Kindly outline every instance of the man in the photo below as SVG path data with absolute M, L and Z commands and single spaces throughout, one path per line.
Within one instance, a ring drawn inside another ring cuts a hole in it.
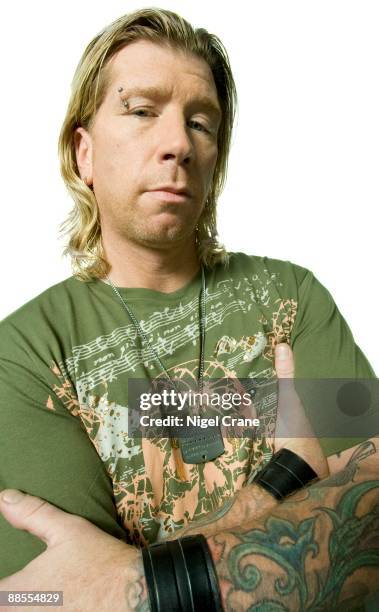
M 205 446 L 203 460 L 172 438 L 134 438 L 128 435 L 130 423 L 126 417 L 129 379 L 186 379 L 210 385 L 223 378 L 271 381 L 276 378 L 371 378 L 375 376 L 329 294 L 308 270 L 287 262 L 226 252 L 217 240 L 215 206 L 225 178 L 235 104 L 235 88 L 227 56 L 219 40 L 202 29 L 195 32 L 188 23 L 169 11 L 146 9 L 116 20 L 89 44 L 75 74 L 72 95 L 59 141 L 63 177 L 76 203 L 66 226 L 70 237 L 67 251 L 73 259 L 74 276 L 47 290 L 1 323 L 1 444 L 2 488 L 25 491 L 20 504 L 1 503 L 2 557 L 1 590 L 62 589 L 67 610 L 143 609 L 153 594 L 137 547 L 174 539 L 189 533 L 203 532 L 216 567 L 224 609 L 332 609 L 342 600 L 360 600 L 375 584 L 379 559 L 372 534 L 377 528 L 376 442 L 332 438 L 321 440 L 294 436 L 224 438 L 224 450 L 213 453 Z M 279 504 L 265 488 L 251 481 L 278 450 L 285 448 L 304 460 L 322 480 Z M 355 528 L 345 560 L 340 544 L 328 549 L 348 523 Z M 280 418 L 266 407 L 260 414 L 268 435 Z M 289 406 L 297 421 L 307 422 L 293 394 Z M 291 347 L 280 362 L 278 351 L 289 343 Z

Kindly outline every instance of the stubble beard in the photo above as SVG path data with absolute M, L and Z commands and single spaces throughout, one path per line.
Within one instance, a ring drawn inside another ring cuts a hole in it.
M 172 205 L 168 204 L 162 206 L 161 213 L 150 217 L 149 215 L 144 218 L 141 214 L 136 217 L 132 214 L 128 219 L 119 224 L 119 233 L 125 238 L 135 243 L 154 248 L 163 249 L 187 243 L 195 233 L 195 229 L 202 212 L 202 208 L 196 210 L 196 217 L 181 216 L 178 218 L 169 218 L 174 214 L 172 211 Z M 166 220 L 159 217 L 169 212 L 169 216 Z
M 146 247 L 158 249 L 165 249 L 188 242 L 190 238 L 194 234 L 197 222 L 194 220 L 190 223 L 183 219 L 181 222 L 156 222 L 149 221 L 141 223 L 130 223 L 120 228 L 121 235 L 128 240 Z

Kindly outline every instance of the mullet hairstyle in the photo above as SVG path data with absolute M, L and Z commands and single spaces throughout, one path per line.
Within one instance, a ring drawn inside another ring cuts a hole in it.
M 59 156 L 62 176 L 68 190 L 74 201 L 74 206 L 67 218 L 59 227 L 60 233 L 69 237 L 63 254 L 71 256 L 72 272 L 79 280 L 88 281 L 94 278 L 103 278 L 110 272 L 110 265 L 106 260 L 102 242 L 99 210 L 93 190 L 81 179 L 76 160 L 74 141 L 75 130 L 80 126 L 89 129 L 105 96 L 110 76 L 107 67 L 110 59 L 122 48 L 132 42 L 143 39 L 183 50 L 203 58 L 209 65 L 213 75 L 222 112 L 222 117 L 218 134 L 218 155 L 211 187 L 196 229 L 196 239 L 199 261 L 209 268 L 218 263 L 228 264 L 228 255 L 224 247 L 219 243 L 216 224 L 216 203 L 225 183 L 233 125 L 237 104 L 236 89 L 227 53 L 219 38 L 203 28 L 193 28 L 191 24 L 174 12 L 156 8 L 146 8 L 120 17 L 97 35 L 87 46 L 75 72 L 71 89 L 71 95 L 65 119 L 59 137 Z

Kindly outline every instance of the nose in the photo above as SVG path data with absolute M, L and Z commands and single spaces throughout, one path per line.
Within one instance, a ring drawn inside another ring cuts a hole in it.
M 184 118 L 180 115 L 174 116 L 171 114 L 166 120 L 162 122 L 159 138 L 158 153 L 160 163 L 174 163 L 178 165 L 188 165 L 191 161 L 194 155 L 193 144 L 191 140 L 190 134 Z

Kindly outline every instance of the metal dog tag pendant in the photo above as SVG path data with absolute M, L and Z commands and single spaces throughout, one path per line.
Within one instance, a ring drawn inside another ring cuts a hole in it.
M 215 459 L 224 453 L 225 449 L 220 427 L 209 427 L 200 433 L 194 431 L 193 433 L 179 439 L 179 445 L 184 463 L 193 464 L 198 464 L 207 462 Z

